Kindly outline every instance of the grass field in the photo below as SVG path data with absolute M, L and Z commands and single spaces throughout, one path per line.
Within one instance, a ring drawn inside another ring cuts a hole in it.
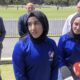
M 49 7 L 39 8 L 41 7 L 36 8 L 36 10 L 39 10 L 45 13 L 49 19 L 56 19 L 54 18 L 59 19 L 61 19 L 59 18 L 64 19 L 69 15 L 75 12 L 75 7 L 60 7 L 58 11 L 57 8 L 53 6 L 51 7 L 47 6 Z M 26 12 L 25 8 L 21 8 L 21 7 L 17 9 L 16 7 L 10 7 L 6 8 L 8 7 L 2 7 L 1 5 L 0 10 L 0 16 L 1 16 L 5 19 L 16 19 L 17 20 L 19 16 L 25 13 L 26 13 Z
M 7 64 L 9 65 L 0 65 L 1 70 L 2 80 L 15 80 L 14 75 L 13 68 L 11 64 Z

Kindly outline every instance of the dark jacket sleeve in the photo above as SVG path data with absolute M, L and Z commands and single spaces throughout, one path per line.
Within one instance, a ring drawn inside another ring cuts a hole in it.
M 25 72 L 26 71 L 24 57 L 26 57 L 22 54 L 24 54 L 22 48 L 21 48 L 19 43 L 17 43 L 14 48 L 12 58 L 13 67 L 16 80 L 28 80 L 26 75 Z
M 18 22 L 18 28 L 19 36 L 21 37 L 25 36 L 27 32 L 26 23 L 26 18 L 28 18 L 24 15 L 22 16 L 20 16 Z
M 23 24 L 22 17 L 23 16 L 19 17 L 18 24 L 18 29 L 19 35 L 20 37 L 25 34 L 23 33 L 22 28 Z
M 6 33 L 3 21 L 3 20 L 0 16 L 0 42 L 2 42 L 4 38 Z

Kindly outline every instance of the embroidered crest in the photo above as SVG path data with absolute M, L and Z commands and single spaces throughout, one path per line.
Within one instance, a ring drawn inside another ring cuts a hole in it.
M 49 54 L 49 61 L 53 61 L 54 51 L 49 51 L 48 56 Z

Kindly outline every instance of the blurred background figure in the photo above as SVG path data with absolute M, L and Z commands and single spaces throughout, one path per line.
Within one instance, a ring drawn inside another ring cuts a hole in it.
M 0 16 L 0 66 L 1 64 L 1 56 L 3 45 L 2 43 L 5 37 L 6 32 L 5 29 L 3 21 L 3 20 Z M 0 80 L 2 80 L 1 75 L 1 69 L 0 72 Z
M 18 24 L 18 30 L 20 38 L 24 37 L 27 33 L 26 22 L 28 16 L 30 12 L 33 12 L 31 11 L 35 10 L 34 4 L 30 2 L 31 3 L 27 3 L 25 7 L 26 11 L 27 12 L 23 15 L 19 17 Z
M 76 12 L 69 16 L 68 17 L 65 22 L 62 30 L 62 35 L 63 35 L 70 31 L 71 27 L 71 23 L 70 23 L 73 16 L 77 14 L 78 13 L 80 13 L 80 1 L 79 1 L 76 6 Z

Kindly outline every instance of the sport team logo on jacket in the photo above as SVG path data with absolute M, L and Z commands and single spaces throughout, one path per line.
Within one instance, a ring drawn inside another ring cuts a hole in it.
M 48 53 L 49 57 L 49 61 L 53 61 L 54 51 L 49 51 Z

